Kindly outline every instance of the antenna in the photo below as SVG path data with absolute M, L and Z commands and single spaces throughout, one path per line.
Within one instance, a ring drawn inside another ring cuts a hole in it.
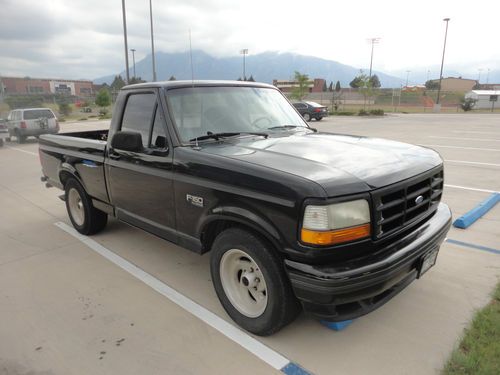
M 190 59 L 191 69 L 192 83 L 193 88 L 194 86 L 194 72 L 193 67 L 192 50 L 191 32 L 191 29 L 189 29 L 189 35 L 190 53 Z

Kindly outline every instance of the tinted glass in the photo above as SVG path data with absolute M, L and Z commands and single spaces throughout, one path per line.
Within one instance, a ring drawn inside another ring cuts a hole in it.
M 53 118 L 55 117 L 51 110 L 47 109 L 38 109 L 34 110 L 24 110 L 24 119 L 26 120 L 30 120 L 42 118 Z
M 251 87 L 194 87 L 169 90 L 167 96 L 177 128 L 182 140 L 186 142 L 193 138 L 205 135 L 209 132 L 215 133 L 226 132 L 258 132 L 273 131 L 269 128 L 290 125 L 305 128 L 306 126 L 302 118 L 290 105 L 280 92 L 274 89 Z
M 155 115 L 155 119 L 153 125 L 152 134 L 150 143 L 149 148 L 165 148 L 167 145 L 166 136 L 163 123 L 164 121 L 163 117 L 161 114 L 161 110 L 157 107 Z
M 141 133 L 143 146 L 148 148 L 149 142 L 149 138 L 151 123 L 156 103 L 156 96 L 152 93 L 148 93 L 144 94 L 133 94 L 128 97 L 122 121 L 121 131 L 129 131 Z

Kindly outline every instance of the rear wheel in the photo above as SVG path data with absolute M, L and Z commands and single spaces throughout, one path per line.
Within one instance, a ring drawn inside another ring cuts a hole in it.
M 316 121 L 321 121 L 322 119 L 322 117 L 316 117 Z
M 18 143 L 21 144 L 25 143 L 26 140 L 26 136 L 20 134 L 20 132 L 17 128 L 15 131 L 16 138 Z
M 230 228 L 220 234 L 215 240 L 212 247 L 211 262 L 211 275 L 216 292 L 222 305 L 231 318 L 240 326 L 248 331 L 258 335 L 266 336 L 276 332 L 292 321 L 300 310 L 298 302 L 294 296 L 280 259 L 270 245 L 252 233 L 238 228 Z
M 92 204 L 91 200 L 80 183 L 73 178 L 70 178 L 65 185 L 65 201 L 69 217 L 75 229 L 82 234 L 89 235 L 97 233 L 103 229 L 107 223 L 107 214 L 95 208 Z
M 306 119 L 304 120 L 308 122 L 311 121 L 311 117 L 309 113 L 305 113 L 303 116 L 303 118 Z

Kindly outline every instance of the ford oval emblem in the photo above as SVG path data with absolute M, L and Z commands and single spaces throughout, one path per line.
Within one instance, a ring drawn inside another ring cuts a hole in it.
M 422 195 L 419 195 L 415 200 L 415 204 L 417 205 L 423 202 L 424 198 Z

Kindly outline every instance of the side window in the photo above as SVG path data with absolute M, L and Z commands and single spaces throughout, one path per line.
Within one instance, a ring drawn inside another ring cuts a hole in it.
M 156 104 L 156 97 L 154 93 L 144 93 L 142 94 L 133 94 L 128 97 L 122 121 L 121 128 L 122 131 L 131 131 L 140 133 L 142 137 L 143 147 L 149 147 L 149 137 L 152 119 L 153 119 L 153 114 Z
M 157 105 L 155 113 L 155 117 L 153 125 L 151 139 L 149 147 L 152 148 L 163 149 L 167 147 L 167 140 L 166 135 L 164 129 L 164 119 L 161 113 L 161 109 Z

